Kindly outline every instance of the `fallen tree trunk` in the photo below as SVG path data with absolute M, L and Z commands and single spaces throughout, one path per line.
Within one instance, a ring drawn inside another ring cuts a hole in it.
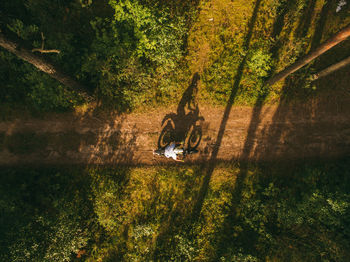
M 350 64 L 350 57 L 349 57 L 345 59 L 333 65 L 332 65 L 325 69 L 317 73 L 312 75 L 311 77 L 312 81 L 314 81 L 331 73 L 349 64 Z
M 284 79 L 291 74 L 307 64 L 325 52 L 346 39 L 350 36 L 350 25 L 348 25 L 320 46 L 310 53 L 293 64 L 289 66 L 269 79 L 267 82 L 267 85 L 272 85 L 279 81 Z
M 55 65 L 54 65 L 42 57 L 37 55 L 33 53 L 31 49 L 27 48 L 22 44 L 20 39 L 16 39 L 16 36 L 6 37 L 0 30 L 0 46 L 4 48 L 18 57 L 31 64 L 43 72 L 47 73 L 47 74 L 61 83 L 66 87 L 71 90 L 75 91 L 81 95 L 85 100 L 90 101 L 94 100 L 92 96 L 87 88 L 79 83 L 74 79 L 70 76 L 64 73 Z

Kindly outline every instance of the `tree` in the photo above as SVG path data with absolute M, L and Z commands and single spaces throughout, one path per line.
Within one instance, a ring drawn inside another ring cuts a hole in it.
M 347 58 L 339 62 L 328 67 L 320 72 L 317 73 L 311 76 L 311 80 L 314 81 L 322 77 L 326 76 L 343 67 L 347 66 L 350 62 L 350 57 L 347 57 Z
M 70 76 L 66 74 L 57 66 L 51 63 L 47 60 L 40 56 L 35 54 L 28 48 L 27 48 L 25 43 L 18 38 L 13 35 L 9 36 L 5 36 L 3 31 L 0 29 L 0 46 L 4 48 L 18 57 L 29 63 L 33 65 L 40 70 L 46 73 L 53 78 L 57 80 L 63 84 L 69 89 L 78 92 L 85 100 L 90 101 L 94 100 L 91 94 L 87 88 L 79 83 L 74 79 Z
M 269 79 L 267 82 L 268 85 L 272 85 L 279 81 L 284 79 L 291 74 L 307 64 L 333 47 L 343 41 L 347 39 L 350 35 L 350 25 L 348 25 L 320 46 L 310 53 L 293 64 L 289 66 Z

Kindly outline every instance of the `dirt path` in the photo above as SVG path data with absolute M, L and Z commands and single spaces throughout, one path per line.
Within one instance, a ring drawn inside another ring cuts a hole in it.
M 8 122 L 0 122 L 0 165 L 47 164 L 146 164 L 171 163 L 171 160 L 153 156 L 152 152 L 157 146 L 158 138 L 162 130 L 162 121 L 166 115 L 172 112 L 178 114 L 176 107 L 147 112 L 105 117 L 79 116 L 71 114 L 50 115 L 42 119 L 18 119 Z M 350 155 L 350 98 L 342 98 L 335 101 L 326 98 L 322 101 L 318 100 L 312 100 L 307 103 L 267 106 L 261 108 L 241 107 L 233 107 L 226 125 L 223 138 L 218 153 L 218 160 L 244 159 L 253 160 L 278 160 L 299 159 L 319 157 L 326 158 Z M 200 152 L 191 156 L 186 160 L 195 162 L 208 160 L 215 145 L 224 110 L 223 107 L 211 107 L 199 104 L 199 115 L 204 117 L 204 121 L 195 122 L 202 130 L 202 139 L 198 148 Z M 179 122 L 177 130 L 186 128 Z M 184 119 L 189 112 L 182 112 Z

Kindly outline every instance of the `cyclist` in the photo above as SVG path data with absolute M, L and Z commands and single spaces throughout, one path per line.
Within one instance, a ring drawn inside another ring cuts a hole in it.
M 176 147 L 175 143 L 172 143 L 165 148 L 164 156 L 168 158 L 172 158 L 176 161 L 180 162 L 184 162 L 184 160 L 177 159 L 177 154 L 183 154 L 183 149 L 181 148 L 176 148 Z

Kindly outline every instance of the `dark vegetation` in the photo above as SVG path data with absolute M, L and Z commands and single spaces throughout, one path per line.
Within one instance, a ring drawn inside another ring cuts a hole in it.
M 44 50 L 57 49 L 60 53 L 35 54 L 45 57 L 59 66 L 65 72 L 87 87 L 98 101 L 98 106 L 105 109 L 128 110 L 142 106 L 171 103 L 180 96 L 194 73 L 199 72 L 201 76 L 200 98 L 206 102 L 225 104 L 230 95 L 234 77 L 241 71 L 242 79 L 236 94 L 235 104 L 253 104 L 263 96 L 265 101 L 272 102 L 282 97 L 291 99 L 308 97 L 319 93 L 313 89 L 317 86 L 322 92 L 326 80 L 313 86 L 307 80 L 310 74 L 326 67 L 346 57 L 349 45 L 348 41 L 325 55 L 288 79 L 283 91 L 283 83 L 269 88 L 262 83 L 274 73 L 281 70 L 314 48 L 350 22 L 348 14 L 349 5 L 345 5 L 339 13 L 335 12 L 337 1 L 313 0 L 274 1 L 270 0 L 259 1 L 254 24 L 249 28 L 250 22 L 256 5 L 255 1 L 201 1 L 197 0 L 175 1 L 156 1 L 152 0 L 136 1 L 124 0 L 116 1 L 67 1 L 63 0 L 51 1 L 11 1 L 7 0 L 0 3 L 0 25 L 3 32 L 10 31 L 34 48 L 41 48 L 44 40 Z M 4 49 L 0 49 L 0 98 L 5 116 L 13 108 L 22 108 L 37 112 L 70 110 L 85 104 L 78 93 L 69 91 L 61 84 Z M 245 41 L 250 31 L 249 44 Z
M 183 55 L 187 31 L 194 16 L 196 5 L 195 1 L 182 1 L 177 4 L 172 2 L 164 1 L 69 1 L 60 0 L 56 1 L 2 1 L 0 5 L 0 22 L 4 32 L 10 30 L 35 48 L 40 48 L 42 44 L 42 34 L 45 38 L 44 49 L 58 49 L 60 53 L 43 54 L 48 58 L 60 66 L 63 70 L 94 91 L 96 96 L 106 107 L 123 111 L 154 99 L 166 100 L 177 87 L 174 80 Z M 41 111 L 58 111 L 72 108 L 82 103 L 79 94 L 69 92 L 61 85 L 36 69 L 31 65 L 22 61 L 5 50 L 1 50 L 0 56 L 1 62 L 1 102 L 13 106 L 20 104 Z
M 246 164 L 248 163 L 229 163 L 205 166 L 161 167 L 70 168 L 0 169 L 0 261 L 299 261 L 347 261 L 350 254 L 349 162 L 346 158 L 327 162 Z M 330 77 L 311 85 L 308 76 L 348 56 L 349 41 L 344 42 L 309 65 L 274 87 L 264 87 L 264 80 L 311 50 L 350 22 L 348 4 L 339 13 L 335 12 L 337 1 L 309 0 L 276 1 L 268 0 L 249 1 L 237 0 L 188 1 L 123 0 L 119 1 L 14 0 L 0 2 L 0 27 L 11 31 L 35 48 L 41 48 L 45 36 L 45 49 L 59 49 L 60 53 L 42 54 L 90 89 L 98 100 L 99 107 L 124 111 L 150 104 L 170 103 L 181 95 L 194 72 L 200 73 L 199 98 L 210 103 L 228 104 L 215 146 L 218 151 L 232 104 L 247 104 L 255 106 L 243 153 L 249 155 L 256 127 L 253 120 L 259 120 L 261 104 L 280 100 L 305 99 L 323 92 L 329 93 L 336 79 Z M 0 90 L 1 114 L 6 117 L 11 110 L 21 108 L 41 112 L 70 110 L 85 105 L 78 93 L 69 91 L 62 85 L 5 50 L 0 49 Z M 32 140 L 35 135 L 26 133 L 11 137 L 14 146 L 10 151 L 25 154 L 47 142 Z M 280 136 L 279 131 L 269 130 L 267 137 L 272 141 Z M 349 86 L 339 85 L 337 95 L 346 94 Z M 210 163 L 216 162 L 215 150 Z
M 277 164 L 219 164 L 214 170 L 199 216 L 194 215 L 194 209 L 204 175 L 202 166 L 118 168 L 95 168 L 81 169 L 77 168 L 3 169 L 1 173 L 0 195 L 1 223 L 0 257 L 2 261 L 199 261 L 347 261 L 349 256 L 350 218 L 350 183 L 349 162 L 345 159 L 329 162 L 320 162 Z M 233 193 L 238 189 L 243 197 L 237 202 Z M 242 171 L 246 173 L 244 181 L 237 183 Z

